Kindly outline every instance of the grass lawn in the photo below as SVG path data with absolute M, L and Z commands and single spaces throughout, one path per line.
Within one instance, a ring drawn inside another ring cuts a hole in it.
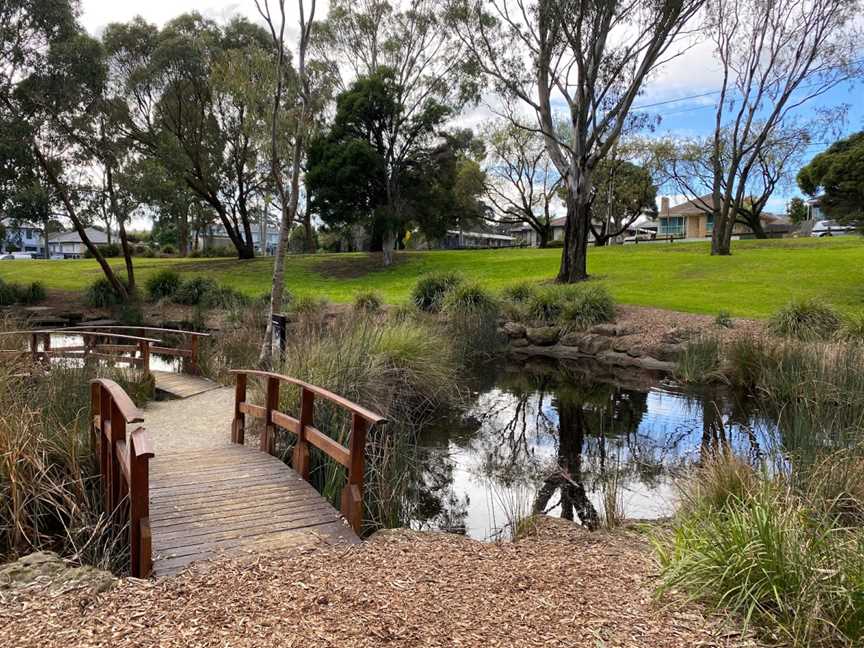
M 864 240 L 856 236 L 827 239 L 794 239 L 734 242 L 732 257 L 710 257 L 708 242 L 619 246 L 589 250 L 589 271 L 593 278 L 606 284 L 619 302 L 709 314 L 725 310 L 738 317 L 766 317 L 793 297 L 820 297 L 847 311 L 864 309 Z M 388 269 L 381 268 L 379 257 L 362 253 L 305 255 L 291 256 L 287 261 L 286 286 L 295 294 L 315 294 L 339 303 L 349 301 L 358 290 L 373 288 L 381 292 L 390 304 L 406 300 L 417 276 L 430 271 L 455 270 L 494 290 L 522 280 L 546 281 L 555 276 L 560 260 L 561 249 L 503 249 L 398 253 L 396 265 Z M 134 259 L 139 283 L 160 268 L 173 267 L 187 276 L 207 276 L 252 296 L 263 294 L 269 289 L 272 258 L 241 261 L 234 259 Z M 50 289 L 80 291 L 102 274 L 97 264 L 90 259 L 62 261 L 0 261 L 0 279 L 17 282 L 41 281 Z M 121 259 L 112 259 L 112 265 L 122 269 Z

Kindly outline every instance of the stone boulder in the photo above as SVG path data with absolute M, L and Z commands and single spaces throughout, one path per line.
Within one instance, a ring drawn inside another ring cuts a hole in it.
M 68 563 L 52 552 L 35 552 L 10 563 L 0 566 L 0 592 L 35 587 L 59 593 L 67 591 L 85 589 L 96 593 L 105 591 L 114 585 L 115 578 L 111 573 L 91 566 L 74 566 Z
M 618 335 L 618 328 L 615 324 L 609 323 L 604 323 L 595 325 L 590 328 L 590 333 L 600 335 L 611 337 L 614 337 Z
M 513 339 L 524 338 L 526 333 L 526 327 L 523 325 L 516 322 L 506 322 L 503 326 L 503 331 L 509 338 Z
M 526 336 L 533 345 L 540 346 L 549 346 L 555 344 L 558 340 L 560 335 L 560 331 L 557 327 L 547 326 L 531 328 L 526 329 Z

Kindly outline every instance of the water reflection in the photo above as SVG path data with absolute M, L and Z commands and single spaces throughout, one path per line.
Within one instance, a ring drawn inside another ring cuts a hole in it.
M 510 532 L 515 521 L 535 510 L 596 527 L 615 502 L 626 518 L 651 519 L 669 515 L 675 506 L 674 476 L 708 454 L 724 447 L 758 461 L 766 450 L 774 431 L 771 423 L 759 418 L 746 403 L 720 391 L 686 391 L 666 385 L 621 385 L 589 367 L 530 364 L 517 366 L 486 366 L 471 380 L 472 396 L 467 407 L 425 431 L 421 438 L 421 466 L 413 491 L 416 505 L 413 517 L 415 527 L 443 529 L 486 540 Z

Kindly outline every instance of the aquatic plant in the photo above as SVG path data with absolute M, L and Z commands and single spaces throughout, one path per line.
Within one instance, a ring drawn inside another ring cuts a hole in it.
M 463 278 L 460 274 L 453 272 L 438 272 L 427 274 L 420 277 L 411 292 L 411 299 L 418 309 L 430 312 L 438 312 L 442 306 L 446 295 L 457 286 L 463 282 Z
M 716 337 L 709 335 L 704 335 L 689 342 L 686 346 L 678 361 L 675 372 L 676 378 L 684 383 L 696 383 L 709 382 L 722 377 L 719 372 L 721 365 L 721 343 Z
M 840 329 L 842 322 L 840 315 L 832 306 L 815 299 L 793 300 L 775 313 L 768 321 L 768 329 L 775 335 L 809 341 L 828 340 Z

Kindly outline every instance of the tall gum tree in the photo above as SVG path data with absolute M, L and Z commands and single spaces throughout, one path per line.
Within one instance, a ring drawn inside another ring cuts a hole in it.
M 519 100 L 536 114 L 536 123 L 530 126 L 542 134 L 549 154 L 562 178 L 567 212 L 564 245 L 557 281 L 567 283 L 587 279 L 587 248 L 590 225 L 594 170 L 632 122 L 631 109 L 645 82 L 655 69 L 678 53 L 678 39 L 702 6 L 705 0 L 597 0 L 452 0 L 449 13 L 453 29 L 469 54 L 470 64 L 488 79 L 500 94 Z M 555 108 L 563 105 L 562 128 Z

